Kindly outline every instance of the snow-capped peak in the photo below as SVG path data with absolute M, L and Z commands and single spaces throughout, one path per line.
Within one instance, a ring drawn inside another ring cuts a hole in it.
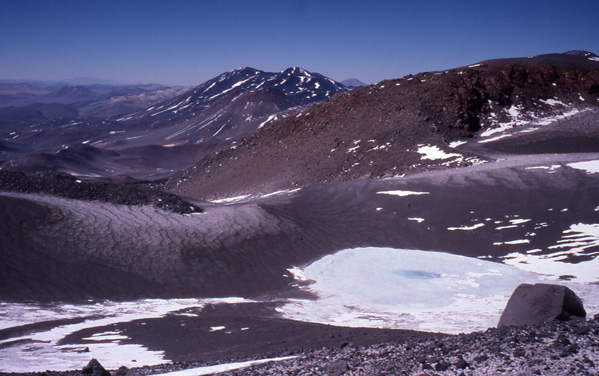
M 290 76 L 292 75 L 297 76 L 304 76 L 311 77 L 310 73 L 304 69 L 299 67 L 291 67 L 279 72 L 282 74 Z

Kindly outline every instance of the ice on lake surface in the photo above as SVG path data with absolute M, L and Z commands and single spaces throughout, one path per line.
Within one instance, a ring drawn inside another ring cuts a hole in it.
M 318 295 L 319 299 L 311 301 L 296 300 L 282 307 L 280 311 L 285 317 L 298 320 L 357 327 L 378 327 L 452 333 L 470 332 L 495 327 L 512 291 L 521 283 L 555 283 L 556 276 L 535 273 L 526 269 L 527 265 L 515 263 L 510 265 L 439 252 L 371 247 L 344 250 L 322 258 L 303 268 L 303 278 L 314 282 L 305 288 Z M 585 283 L 560 281 L 569 286 L 580 295 L 590 313 L 597 309 L 598 294 Z M 569 271 L 575 274 L 578 267 L 581 271 L 589 269 L 582 263 L 569 265 Z M 558 264 L 552 271 L 559 270 Z M 554 260 L 561 265 L 565 263 Z

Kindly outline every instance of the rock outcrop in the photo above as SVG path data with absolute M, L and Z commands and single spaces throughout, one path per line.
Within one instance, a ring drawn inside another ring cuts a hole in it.
M 112 374 L 106 370 L 100 363 L 97 359 L 93 358 L 87 365 L 87 366 L 83 368 L 81 372 L 83 375 L 100 376 L 109 376 Z
M 586 316 L 586 312 L 580 299 L 572 290 L 565 286 L 549 284 L 520 284 L 513 293 L 498 323 L 498 327 L 503 327 L 529 325 L 537 325 L 556 320 L 568 320 L 573 316 L 584 318 Z

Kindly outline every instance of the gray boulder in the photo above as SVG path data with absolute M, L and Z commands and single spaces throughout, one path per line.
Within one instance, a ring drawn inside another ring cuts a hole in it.
M 87 366 L 82 369 L 81 373 L 82 375 L 97 376 L 111 376 L 111 373 L 104 368 L 99 362 L 97 359 L 93 358 L 87 365 Z
M 514 290 L 498 323 L 498 327 L 518 326 L 527 325 L 537 325 L 555 320 L 568 320 L 573 316 L 582 318 L 586 317 L 586 312 L 580 299 L 574 292 L 565 286 L 549 284 L 521 284 Z

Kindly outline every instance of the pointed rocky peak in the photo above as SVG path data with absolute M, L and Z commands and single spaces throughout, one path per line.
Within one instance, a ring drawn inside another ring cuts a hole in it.
M 247 76 L 245 77 L 253 76 L 258 74 L 263 73 L 263 71 L 250 67 L 241 67 L 236 69 L 235 69 L 221 75 L 222 76 Z
M 294 75 L 295 76 L 308 76 L 308 77 L 312 76 L 309 72 L 302 68 L 298 67 L 290 67 L 280 72 L 284 75 L 290 76 Z

